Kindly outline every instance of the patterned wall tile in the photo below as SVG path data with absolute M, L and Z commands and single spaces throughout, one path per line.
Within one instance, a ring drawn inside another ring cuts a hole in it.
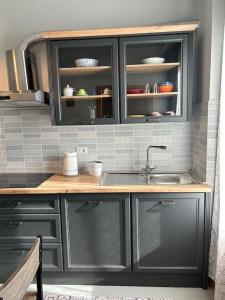
M 156 164 L 159 169 L 174 168 L 178 169 L 186 166 L 191 167 L 191 163 L 190 158 L 192 149 L 191 132 L 191 122 L 170 123 L 105 125 L 93 126 L 51 126 L 49 111 L 45 109 L 35 110 L 22 109 L 24 110 L 6 110 L 0 113 L 0 141 L 2 141 L 0 152 L 1 156 L 5 161 L 0 169 L 10 172 L 17 170 L 23 172 L 23 171 L 36 172 L 62 172 L 62 167 L 63 153 L 67 151 L 73 151 L 78 147 L 88 147 L 88 155 L 79 155 L 79 165 L 82 170 L 87 170 L 88 161 L 97 159 L 103 161 L 104 170 L 125 170 L 140 169 L 144 167 L 146 162 L 146 152 L 147 146 L 151 144 L 168 146 L 165 151 L 153 149 L 151 158 L 152 163 Z M 195 148 L 194 157 L 196 157 L 197 153 Z M 200 136 L 195 136 L 196 139 L 200 139 Z

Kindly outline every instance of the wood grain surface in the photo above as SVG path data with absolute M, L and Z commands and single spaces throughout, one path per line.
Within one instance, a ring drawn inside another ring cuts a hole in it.
M 71 30 L 65 31 L 48 31 L 39 33 L 39 39 L 58 39 L 71 38 L 90 37 L 94 37 L 99 36 L 97 37 L 118 36 L 122 36 L 142 34 L 168 33 L 179 32 L 188 32 L 195 31 L 199 26 L 199 21 L 192 21 L 190 22 L 175 23 L 167 24 L 162 24 L 149 26 L 137 27 L 118 28 L 96 29 L 90 29 L 75 31 Z
M 100 186 L 100 177 L 95 177 L 91 176 L 86 173 L 82 173 L 77 176 L 64 176 L 60 174 L 56 174 L 52 176 L 38 187 L 34 188 L 8 188 L 0 189 L 0 194 L 37 194 L 60 193 L 105 193 L 138 192 L 158 192 L 162 193 L 171 192 L 211 192 L 211 189 L 209 185 L 205 183 L 200 184 L 180 185 L 138 185 L 104 186 Z

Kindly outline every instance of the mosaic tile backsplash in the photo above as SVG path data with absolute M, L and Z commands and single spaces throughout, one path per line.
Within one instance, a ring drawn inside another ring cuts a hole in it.
M 10 109 L 0 110 L 0 172 L 62 172 L 62 160 L 64 151 L 74 151 L 75 148 L 82 146 L 88 147 L 88 154 L 83 154 L 78 156 L 78 162 L 80 170 L 86 170 L 88 161 L 93 160 L 99 160 L 103 162 L 104 170 L 139 170 L 145 166 L 146 158 L 146 149 L 149 144 L 168 146 L 166 150 L 154 149 L 151 156 L 152 162 L 159 170 L 186 170 L 191 169 L 192 163 L 192 147 L 191 138 L 192 130 L 190 122 L 168 123 L 164 123 L 117 125 L 83 126 L 51 126 L 51 122 L 48 109 L 31 110 L 27 109 L 17 110 Z

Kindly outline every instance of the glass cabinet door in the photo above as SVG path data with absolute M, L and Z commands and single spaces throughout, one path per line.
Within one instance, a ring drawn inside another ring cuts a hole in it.
M 123 38 L 120 41 L 120 55 L 121 63 L 120 67 L 121 77 L 121 117 L 123 123 L 147 122 L 162 121 L 184 121 L 187 117 L 187 89 L 188 67 L 187 63 L 188 57 L 188 35 L 184 34 L 178 34 L 176 35 L 170 35 L 133 37 Z
M 118 83 L 118 43 L 116 38 L 110 38 L 108 39 L 94 39 L 76 40 L 56 41 L 51 43 L 52 65 L 52 95 L 55 106 L 55 116 L 58 125 L 89 124 L 97 124 L 118 123 L 119 116 L 118 99 L 119 90 Z

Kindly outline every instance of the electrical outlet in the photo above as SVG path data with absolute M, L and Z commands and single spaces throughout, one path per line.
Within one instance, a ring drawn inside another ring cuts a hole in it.
M 88 147 L 78 147 L 78 154 L 88 154 Z

